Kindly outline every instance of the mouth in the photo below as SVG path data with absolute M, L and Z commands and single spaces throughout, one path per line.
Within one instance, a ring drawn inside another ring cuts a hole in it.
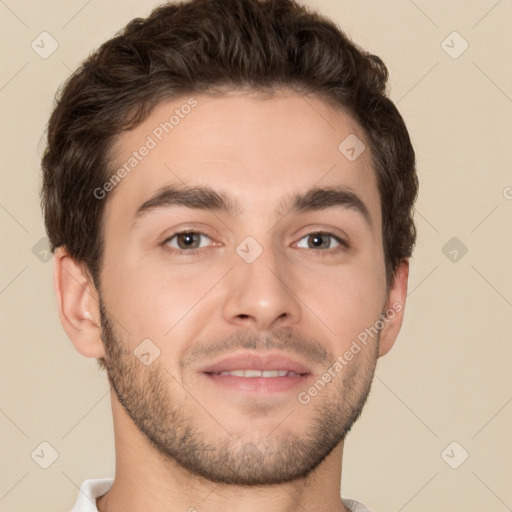
M 305 374 L 294 373 L 296 372 L 285 370 L 267 370 L 245 369 L 241 369 L 237 370 L 226 371 L 216 372 L 205 372 L 211 375 L 230 375 L 238 377 L 252 378 L 256 378 L 261 377 L 265 378 L 286 377 L 299 375 L 303 375 Z
M 231 392 L 239 392 L 254 395 L 263 395 L 267 396 L 272 394 L 288 392 L 304 384 L 306 380 L 313 375 L 311 371 L 306 365 L 283 354 L 260 354 L 247 352 L 229 356 L 202 369 L 201 373 L 207 377 L 211 383 Z

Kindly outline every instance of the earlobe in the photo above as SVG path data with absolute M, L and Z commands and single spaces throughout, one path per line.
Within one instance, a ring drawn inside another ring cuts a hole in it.
M 380 335 L 379 348 L 379 357 L 382 357 L 390 351 L 394 344 L 400 331 L 402 324 L 407 294 L 409 267 L 409 260 L 404 258 L 396 269 L 393 283 L 388 296 L 385 310 L 386 318 Z
M 59 316 L 64 329 L 77 351 L 87 357 L 100 358 L 105 356 L 101 335 L 101 329 L 99 309 L 99 298 L 96 288 L 89 277 L 81 266 L 71 258 L 64 247 L 58 247 L 54 255 L 54 275 L 53 279 Z

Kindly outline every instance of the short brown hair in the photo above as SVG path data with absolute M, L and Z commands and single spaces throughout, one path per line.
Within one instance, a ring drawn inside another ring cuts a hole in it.
M 83 265 L 98 288 L 103 246 L 103 216 L 106 200 L 98 200 L 92 192 L 106 182 L 113 173 L 109 156 L 115 136 L 140 124 L 158 103 L 180 95 L 243 88 L 258 91 L 290 88 L 302 94 L 314 94 L 349 112 L 364 130 L 370 145 L 382 206 L 382 227 L 387 286 L 391 284 L 397 266 L 401 260 L 411 256 L 416 236 L 412 212 L 418 189 L 414 151 L 402 117 L 386 93 L 388 70 L 380 58 L 365 51 L 354 43 L 331 21 L 292 0 L 192 0 L 167 4 L 155 9 L 146 19 L 136 18 L 87 58 L 63 86 L 48 125 L 48 144 L 42 159 L 43 180 L 41 194 L 41 202 L 51 250 L 64 245 L 72 258 Z

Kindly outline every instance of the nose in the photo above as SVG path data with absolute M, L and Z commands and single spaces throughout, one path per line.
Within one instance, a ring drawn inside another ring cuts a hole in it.
M 234 255 L 235 267 L 229 275 L 223 312 L 225 320 L 229 323 L 244 327 L 250 327 L 264 332 L 276 327 L 289 326 L 298 322 L 301 314 L 300 300 L 293 290 L 293 269 L 288 267 L 285 256 L 267 248 L 250 264 L 237 254 Z

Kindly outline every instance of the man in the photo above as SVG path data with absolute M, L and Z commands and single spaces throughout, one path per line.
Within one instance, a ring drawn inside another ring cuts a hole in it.
M 387 70 L 381 60 L 357 47 L 330 21 L 291 0 L 195 0 L 162 6 L 145 19 L 136 19 L 83 63 L 64 87 L 48 125 L 48 147 L 43 157 L 42 206 L 55 260 L 54 281 L 61 323 L 79 353 L 97 359 L 110 380 L 116 451 L 116 478 L 85 480 L 72 512 L 196 511 L 368 511 L 362 503 L 340 496 L 343 443 L 367 399 L 378 358 L 390 351 L 401 328 L 407 289 L 408 263 L 416 237 L 411 213 L 417 192 L 414 152 L 401 116 L 386 95 Z

